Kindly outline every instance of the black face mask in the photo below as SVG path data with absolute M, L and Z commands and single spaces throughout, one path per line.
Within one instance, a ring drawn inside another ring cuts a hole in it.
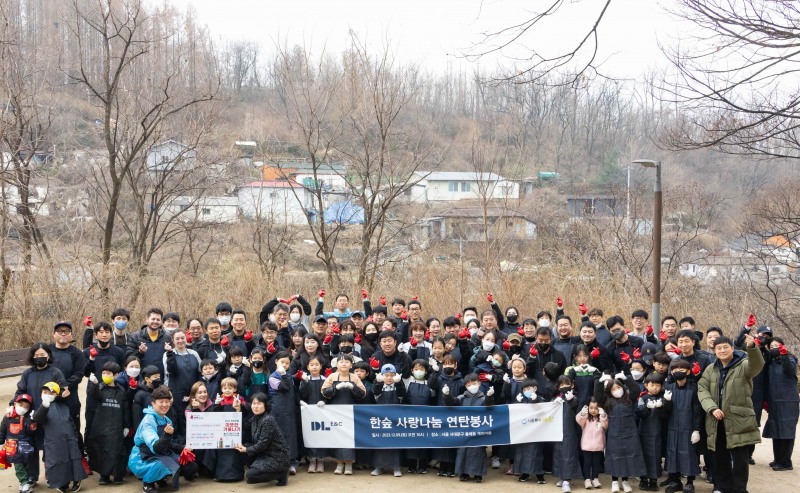
M 770 349 L 770 355 L 774 358 L 778 358 L 780 355 L 780 349 L 778 348 L 774 348 Z
M 508 351 L 508 354 L 514 355 L 515 354 L 519 354 L 521 351 L 521 347 L 517 345 L 512 344 Z
M 624 331 L 616 331 L 611 334 L 613 339 L 618 342 L 622 341 L 626 335 Z
M 449 367 L 444 367 L 443 369 L 443 373 L 448 376 L 450 376 L 454 375 L 455 371 L 455 368 Z
M 526 335 L 525 340 L 530 343 L 534 343 L 536 338 L 535 336 L 527 337 Z
M 158 388 L 161 384 L 161 381 L 159 380 L 152 380 L 150 384 L 151 386 L 154 390 Z
M 568 392 L 573 389 L 570 387 L 568 387 L 564 386 L 566 387 L 561 387 L 559 388 L 559 392 L 562 394 L 564 394 Z
M 508 321 L 509 322 L 513 324 L 514 322 L 515 324 L 518 319 L 518 315 L 516 314 L 510 314 L 506 317 Z
M 97 344 L 100 348 L 108 348 L 110 345 L 110 340 L 106 342 L 103 342 L 99 340 L 98 339 Z
M 549 350 L 550 346 L 550 344 L 547 344 L 537 343 L 537 345 L 542 352 L 546 352 Z
M 340 346 L 340 352 L 347 354 L 351 353 L 353 351 L 353 347 L 351 346 Z
M 251 363 L 254 368 L 262 368 L 264 364 L 264 362 L 259 360 L 255 360 L 257 361 L 252 361 Z
M 376 341 L 377 341 L 378 334 L 376 333 L 367 333 L 369 334 L 365 334 L 364 337 L 367 341 L 374 343 Z
M 689 372 L 683 371 L 674 371 L 672 374 L 673 379 L 677 381 L 679 381 L 683 380 L 687 377 L 688 373 Z
M 48 358 L 46 357 L 34 357 L 33 360 L 34 365 L 39 368 L 43 368 L 47 366 L 48 362 Z

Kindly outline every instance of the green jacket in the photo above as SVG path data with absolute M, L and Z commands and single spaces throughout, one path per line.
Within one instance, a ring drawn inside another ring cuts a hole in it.
M 728 449 L 755 444 L 761 441 L 752 401 L 753 379 L 763 368 L 765 363 L 759 347 L 747 347 L 747 358 L 737 352 L 729 365 L 728 375 L 723 385 L 723 395 L 721 405 L 718 401 L 719 397 L 720 369 L 718 363 L 707 367 L 698 383 L 698 397 L 702 406 L 706 413 L 706 427 L 708 438 L 707 442 L 709 450 L 714 450 L 716 444 L 717 420 L 711 413 L 717 409 L 723 410 L 726 436 L 726 444 Z

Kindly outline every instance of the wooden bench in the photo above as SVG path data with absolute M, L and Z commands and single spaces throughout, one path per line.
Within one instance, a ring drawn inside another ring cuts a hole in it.
M 30 349 L 18 349 L 16 350 L 4 351 L 0 352 L 0 378 L 16 376 L 21 375 L 28 365 L 26 360 Z

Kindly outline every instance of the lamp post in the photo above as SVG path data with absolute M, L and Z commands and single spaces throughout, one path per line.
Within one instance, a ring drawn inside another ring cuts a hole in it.
M 631 162 L 647 168 L 655 168 L 656 173 L 654 187 L 653 235 L 653 279 L 651 291 L 652 305 L 652 319 L 656 334 L 659 335 L 661 326 L 660 313 L 661 262 L 662 240 L 662 201 L 661 172 L 662 166 L 660 161 L 645 159 L 638 159 Z

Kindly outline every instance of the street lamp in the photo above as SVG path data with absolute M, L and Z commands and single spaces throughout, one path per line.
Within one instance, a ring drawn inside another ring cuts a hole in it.
M 661 172 L 662 166 L 660 161 L 645 159 L 638 159 L 631 162 L 647 168 L 655 168 L 656 175 L 654 186 L 653 236 L 653 279 L 651 291 L 652 305 L 652 317 L 656 335 L 660 334 L 661 323 L 660 318 L 661 259 L 662 241 L 662 203 Z

